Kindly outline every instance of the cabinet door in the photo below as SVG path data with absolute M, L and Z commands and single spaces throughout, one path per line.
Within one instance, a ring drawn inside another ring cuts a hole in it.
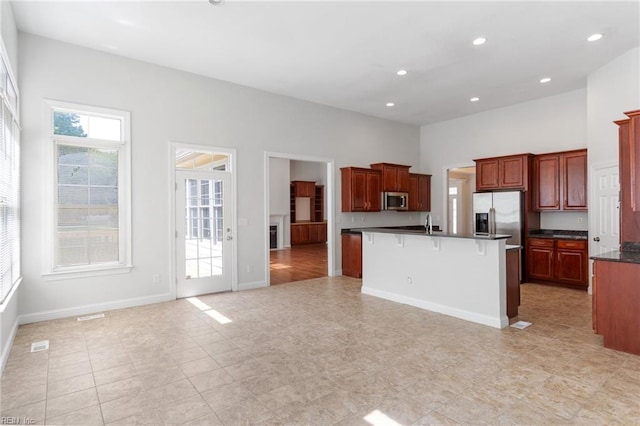
M 301 244 L 305 244 L 309 243 L 310 239 L 310 225 L 306 224 L 297 225 L 297 227 L 301 229 L 299 229 L 300 235 L 300 242 Z
M 409 169 L 407 168 L 398 167 L 396 170 L 396 179 L 397 191 L 402 192 L 409 192 Z
M 418 191 L 419 195 L 419 210 L 424 211 L 431 212 L 431 175 L 419 175 L 419 187 Z
M 501 158 L 499 162 L 499 179 L 500 177 L 499 186 L 501 188 L 525 188 L 524 172 L 526 166 L 525 159 L 522 155 L 517 157 Z
M 381 173 L 374 171 L 368 171 L 366 174 L 366 193 L 365 197 L 367 205 L 365 209 L 367 211 L 380 211 L 381 207 L 381 192 L 380 188 L 381 184 Z
M 587 150 L 574 153 L 568 153 L 563 155 L 564 199 L 563 210 L 587 210 Z
M 408 195 L 409 193 L 408 205 L 409 211 L 419 211 L 420 200 L 419 189 L 419 176 L 416 174 L 410 174 L 408 180 L 409 186 Z
M 365 170 L 353 170 L 351 176 L 351 204 L 352 208 L 351 211 L 365 211 L 367 204 L 367 187 L 368 175 Z
M 320 223 L 322 224 L 318 224 L 318 242 L 326 242 L 327 240 L 327 224 L 325 223 Z
M 395 168 L 386 166 L 382 168 L 382 191 L 397 191 L 397 169 Z
M 588 285 L 588 245 L 586 240 L 556 240 L 556 253 L 555 277 L 557 281 L 570 284 Z
M 578 251 L 558 249 L 557 252 L 557 259 L 555 267 L 555 276 L 557 281 L 565 283 L 587 285 L 587 280 L 585 267 L 586 263 L 586 257 L 584 251 Z
M 493 159 L 491 160 L 482 160 L 476 162 L 476 188 L 478 191 L 487 190 L 491 190 L 499 188 L 499 159 Z
M 554 255 L 553 240 L 548 240 L 530 239 L 527 260 L 528 276 L 531 278 L 535 278 L 543 280 L 553 280 L 554 276 Z
M 291 235 L 291 243 L 292 245 L 296 245 L 301 243 L 300 226 L 301 225 L 293 225 L 290 227 Z
M 560 155 L 544 155 L 538 156 L 534 159 L 535 188 L 534 186 L 534 206 L 535 210 L 560 210 Z

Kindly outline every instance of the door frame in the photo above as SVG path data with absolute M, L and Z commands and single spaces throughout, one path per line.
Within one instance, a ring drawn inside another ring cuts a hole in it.
M 442 214 L 441 229 L 445 232 L 449 232 L 448 225 L 449 205 L 448 207 L 449 199 L 448 189 L 449 187 L 449 169 L 475 167 L 475 163 L 471 164 L 467 163 L 456 163 L 452 164 L 443 166 L 442 173 L 442 180 L 441 184 L 442 192 L 441 196 L 442 202 Z M 432 215 L 433 213 L 433 203 L 432 205 Z
M 270 173 L 269 168 L 270 158 L 276 158 L 301 161 L 324 163 L 326 167 L 326 185 L 325 210 L 327 217 L 327 276 L 332 277 L 336 275 L 334 258 L 335 248 L 335 211 L 334 207 L 335 175 L 335 160 L 326 158 L 302 155 L 274 152 L 265 151 L 264 160 L 264 203 L 265 209 L 263 213 L 264 221 L 264 234 L 265 238 L 264 242 L 265 264 L 265 282 L 266 286 L 270 286 L 270 255 L 269 238 L 267 238 L 270 222 L 269 213 L 270 209 L 269 202 L 269 185 Z
M 231 196 L 228 202 L 230 203 L 230 226 L 232 230 L 232 235 L 230 255 L 232 256 L 231 279 L 231 285 L 232 291 L 238 291 L 238 275 L 237 270 L 238 259 L 237 236 L 237 175 L 236 171 L 237 153 L 236 149 L 219 147 L 207 145 L 201 145 L 178 142 L 169 142 L 169 185 L 168 189 L 169 193 L 169 201 L 168 206 L 170 213 L 170 224 L 169 240 L 170 252 L 169 275 L 169 289 L 172 299 L 177 299 L 177 271 L 176 264 L 177 260 L 176 245 L 176 187 L 177 183 L 175 173 L 175 153 L 178 148 L 190 149 L 195 151 L 212 152 L 218 152 L 228 154 L 230 158 L 230 188 Z
M 597 186 L 596 177 L 596 171 L 613 167 L 618 167 L 618 173 L 619 171 L 619 165 L 618 161 L 608 161 L 606 162 L 602 162 L 590 164 L 588 169 L 589 173 L 588 181 L 589 187 L 588 195 L 590 202 L 588 201 L 588 234 L 592 236 L 592 230 L 596 229 L 599 217 L 599 213 L 591 208 L 589 206 L 596 198 L 596 190 Z M 589 259 L 588 282 L 589 280 L 588 294 L 592 294 L 592 284 L 593 260 Z M 589 257 L 592 257 L 592 237 L 589 235 L 588 246 Z M 620 199 L 620 192 L 618 196 L 618 202 Z

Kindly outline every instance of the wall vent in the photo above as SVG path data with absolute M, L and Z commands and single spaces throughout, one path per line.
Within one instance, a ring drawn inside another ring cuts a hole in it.
M 35 342 L 31 344 L 31 351 L 29 352 L 37 352 L 44 351 L 49 349 L 49 343 L 48 339 L 43 341 Z
M 96 314 L 78 317 L 77 320 L 78 321 L 85 321 L 97 319 L 106 317 L 104 313 L 99 313 L 101 314 Z

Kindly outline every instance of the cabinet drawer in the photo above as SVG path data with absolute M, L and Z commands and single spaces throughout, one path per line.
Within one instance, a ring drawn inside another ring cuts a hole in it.
M 531 246 L 542 247 L 546 247 L 553 248 L 554 246 L 554 240 L 552 239 L 548 239 L 530 238 L 529 241 L 529 245 Z
M 557 247 L 560 249 L 565 249 L 582 250 L 586 249 L 587 245 L 587 241 L 581 241 L 583 240 L 578 241 L 574 240 L 558 240 L 557 243 Z

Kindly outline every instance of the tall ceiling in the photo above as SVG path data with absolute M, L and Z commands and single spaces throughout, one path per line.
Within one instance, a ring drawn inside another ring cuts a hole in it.
M 222 6 L 213 6 L 207 1 L 69 1 L 18 1 L 13 3 L 18 29 L 25 32 L 292 97 L 388 119 L 418 125 L 433 123 L 585 87 L 588 74 L 640 43 L 640 13 L 638 1 L 536 2 L 448 2 L 346 1 L 286 2 L 226 0 Z M 585 40 L 593 33 L 605 34 L 601 40 L 592 43 Z M 477 47 L 471 41 L 482 35 L 488 41 Z M 398 69 L 407 69 L 407 76 L 395 75 Z M 539 83 L 542 77 L 551 77 L 550 83 Z M 480 97 L 478 102 L 470 102 L 471 97 Z

